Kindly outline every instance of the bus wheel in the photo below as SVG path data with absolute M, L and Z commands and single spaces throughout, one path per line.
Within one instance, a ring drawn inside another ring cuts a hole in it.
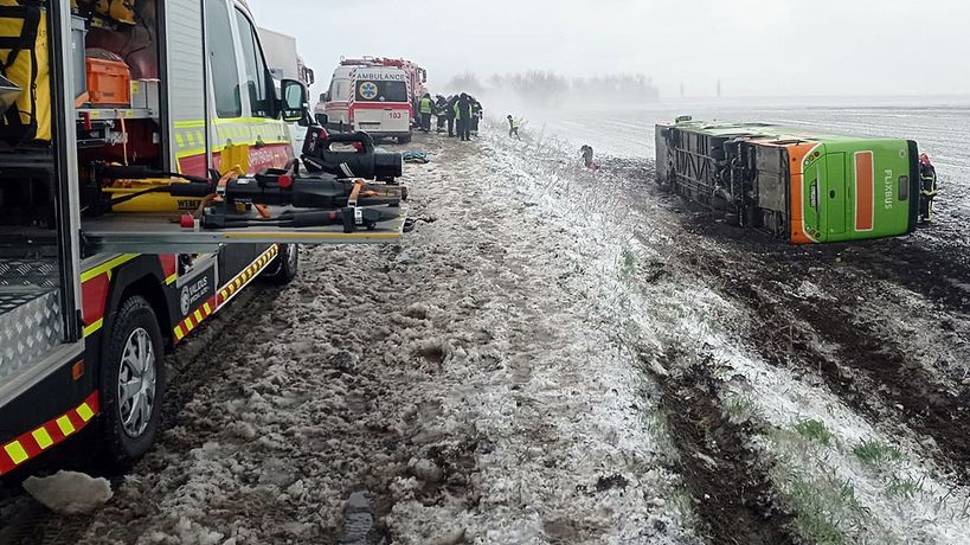
M 295 244 L 281 244 L 279 254 L 262 275 L 265 280 L 273 284 L 280 285 L 284 285 L 288 284 L 297 276 L 299 265 L 299 246 Z
M 120 465 L 128 465 L 146 453 L 154 442 L 158 430 L 165 383 L 162 337 L 155 312 L 147 300 L 140 296 L 132 296 L 122 304 L 108 338 L 108 343 L 104 353 L 100 384 L 103 420 L 102 425 L 106 448 L 111 460 Z

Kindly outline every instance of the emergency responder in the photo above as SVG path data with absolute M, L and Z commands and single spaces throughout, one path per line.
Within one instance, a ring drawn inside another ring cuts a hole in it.
M 938 180 L 936 171 L 927 154 L 923 153 L 919 158 L 920 166 L 921 189 L 920 208 L 920 223 L 933 223 L 935 208 L 934 201 L 938 191 Z
M 448 132 L 448 137 L 454 137 L 455 135 L 454 127 L 455 123 L 455 110 L 458 97 L 456 96 L 450 96 L 446 104 L 446 116 Z
M 431 119 L 434 109 L 434 104 L 431 98 L 431 95 L 426 93 L 421 99 L 419 105 L 419 111 L 421 119 L 421 130 L 426 133 L 430 133 L 431 123 Z
M 521 140 L 518 130 L 519 130 L 519 124 L 518 120 L 514 119 L 510 113 L 507 117 L 509 124 L 510 129 L 509 130 L 509 136 L 510 138 L 514 136 L 517 139 Z
M 440 134 L 444 132 L 447 121 L 447 99 L 441 95 L 436 95 L 435 112 L 437 124 L 436 132 Z
M 592 147 L 588 145 L 583 145 L 580 151 L 585 167 L 594 170 L 599 167 L 593 162 L 594 151 Z
M 481 103 L 475 98 L 470 96 L 472 112 L 471 113 L 471 122 L 470 133 L 475 136 L 478 136 L 479 126 L 480 120 L 483 115 L 483 111 Z
M 466 93 L 462 93 L 455 105 L 455 110 L 458 126 L 458 136 L 463 141 L 470 141 L 471 119 L 472 110 L 471 101 L 469 97 Z

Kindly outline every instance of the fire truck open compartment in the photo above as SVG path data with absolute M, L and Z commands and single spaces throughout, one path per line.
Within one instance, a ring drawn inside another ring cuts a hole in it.
M 162 167 L 161 137 L 158 94 L 159 69 L 158 29 L 155 0 L 140 0 L 131 13 L 82 1 L 73 9 L 55 1 L 0 1 L 0 54 L 5 65 L 2 87 L 10 98 L 1 102 L 8 107 L 0 131 L 0 379 L 8 379 L 44 360 L 46 355 L 67 341 L 77 340 L 76 300 L 74 254 L 84 250 L 75 243 L 78 217 L 88 205 L 85 188 L 93 163 L 104 162 Z
M 69 174 L 74 165 L 73 126 L 60 122 L 72 104 L 60 81 L 61 73 L 50 68 L 63 65 L 70 38 L 69 8 L 53 9 L 46 3 L 0 2 L 0 59 L 5 67 L 2 83 L 3 122 L 0 126 L 0 405 L 65 359 L 82 351 L 78 298 L 79 286 L 76 247 L 72 242 L 79 227 L 77 188 Z

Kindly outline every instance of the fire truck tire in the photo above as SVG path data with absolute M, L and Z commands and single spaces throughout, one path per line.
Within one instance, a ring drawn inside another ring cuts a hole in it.
M 107 459 L 123 467 L 135 462 L 151 448 L 158 430 L 165 387 L 164 344 L 155 311 L 146 299 L 140 296 L 131 296 L 123 302 L 106 341 L 99 384 L 102 407 L 101 427 Z
M 297 276 L 299 267 L 299 246 L 295 244 L 282 244 L 278 255 L 263 274 L 263 278 L 269 283 L 277 285 L 284 285 L 288 284 Z

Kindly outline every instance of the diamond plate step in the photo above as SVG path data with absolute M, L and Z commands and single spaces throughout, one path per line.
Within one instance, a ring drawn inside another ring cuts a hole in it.
M 46 288 L 18 286 L 0 286 L 0 380 L 10 377 L 38 362 L 51 350 L 61 343 L 64 337 L 63 324 L 58 290 Z

